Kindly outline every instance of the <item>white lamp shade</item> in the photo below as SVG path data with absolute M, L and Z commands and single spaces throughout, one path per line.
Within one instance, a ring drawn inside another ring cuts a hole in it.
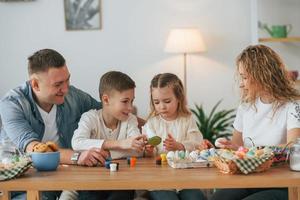
M 195 53 L 202 52 L 206 51 L 206 47 L 203 40 L 202 36 L 198 29 L 192 28 L 182 28 L 178 29 L 172 29 L 169 34 L 168 37 L 166 44 L 165 49 L 166 52 L 177 53 Z

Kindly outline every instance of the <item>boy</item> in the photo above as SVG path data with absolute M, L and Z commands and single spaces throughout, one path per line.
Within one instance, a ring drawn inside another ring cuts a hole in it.
M 101 77 L 99 87 L 99 94 L 103 107 L 101 110 L 91 110 L 83 114 L 80 120 L 77 131 L 75 130 L 72 140 L 72 146 L 75 151 L 84 151 L 93 148 L 100 148 L 109 151 L 112 159 L 116 159 L 131 156 L 137 156 L 144 150 L 144 135 L 141 135 L 138 126 L 137 118 L 132 114 L 135 84 L 133 80 L 127 75 L 121 72 L 115 71 L 111 71 L 106 73 Z M 105 199 L 109 197 L 109 199 L 133 199 L 133 191 L 104 191 L 94 192 L 90 191 L 90 193 L 97 193 L 98 197 Z M 64 191 L 60 199 L 76 199 L 76 191 Z M 90 159 L 90 165 L 91 167 L 94 161 Z
M 101 110 L 91 110 L 83 114 L 80 120 L 77 130 L 75 130 L 72 140 L 72 146 L 75 151 L 82 151 L 90 149 L 94 147 L 110 151 L 111 157 L 113 159 L 122 158 L 133 155 L 138 155 L 137 153 L 142 152 L 144 147 L 143 137 L 139 132 L 137 118 L 131 113 L 133 108 L 134 93 L 135 83 L 129 76 L 121 72 L 115 71 L 111 71 L 106 73 L 101 77 L 99 87 L 99 94 L 103 107 Z

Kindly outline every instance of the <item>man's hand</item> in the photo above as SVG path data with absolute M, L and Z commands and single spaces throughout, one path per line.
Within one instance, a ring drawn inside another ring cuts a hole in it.
M 183 144 L 180 143 L 175 140 L 171 134 L 168 134 L 168 137 L 163 141 L 163 145 L 167 151 L 185 150 L 183 149 L 185 149 L 183 145 Z
M 100 163 L 100 164 L 104 165 L 105 163 L 105 158 L 106 160 L 109 156 L 109 152 L 106 151 L 102 149 L 98 148 L 92 148 L 92 149 L 85 151 L 84 151 L 81 153 L 77 163 L 79 165 L 85 165 L 91 167 L 91 166 L 95 166 Z
M 29 152 L 33 152 L 33 147 L 38 144 L 42 142 L 37 141 L 33 141 L 31 142 L 26 146 L 26 150 L 24 151 Z

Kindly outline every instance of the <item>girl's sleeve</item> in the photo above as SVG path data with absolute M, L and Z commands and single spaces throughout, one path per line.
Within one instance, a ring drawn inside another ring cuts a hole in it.
M 81 151 L 88 150 L 95 147 L 97 148 L 101 148 L 104 141 L 103 139 L 95 139 L 91 138 L 92 134 L 92 133 L 97 131 L 96 127 L 98 123 L 97 111 L 95 110 L 90 110 L 82 115 L 78 125 L 78 127 L 75 131 L 72 140 L 72 148 L 76 151 Z
M 148 130 L 153 134 L 157 135 L 156 131 L 157 129 L 156 130 L 155 126 L 156 128 L 155 123 L 153 119 L 154 118 L 149 118 L 151 119 L 148 119 L 142 128 L 142 134 L 146 134 L 148 138 L 149 135 Z
M 242 131 L 243 129 L 243 116 L 244 110 L 242 105 L 239 105 L 238 109 L 237 110 L 236 117 L 233 124 L 234 129 L 238 131 L 239 132 L 244 132 Z
M 297 101 L 289 104 L 287 116 L 287 130 L 289 130 L 295 128 L 300 128 L 300 102 L 298 101 Z
M 188 122 L 187 120 L 188 128 L 186 135 L 186 140 L 182 141 L 181 143 L 184 145 L 185 149 L 185 150 L 192 151 L 196 149 L 203 140 L 203 136 L 201 132 L 199 130 L 197 126 L 196 122 L 192 116 L 190 116 Z

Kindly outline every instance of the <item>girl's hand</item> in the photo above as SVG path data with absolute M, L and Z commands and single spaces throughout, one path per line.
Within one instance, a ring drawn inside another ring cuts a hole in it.
M 199 148 L 201 150 L 207 149 L 214 148 L 214 146 L 209 140 L 205 139 L 200 143 Z
M 163 141 L 163 145 L 166 150 L 169 151 L 183 150 L 185 149 L 183 145 L 183 144 L 180 143 L 175 140 L 171 134 L 168 134 L 168 137 Z

